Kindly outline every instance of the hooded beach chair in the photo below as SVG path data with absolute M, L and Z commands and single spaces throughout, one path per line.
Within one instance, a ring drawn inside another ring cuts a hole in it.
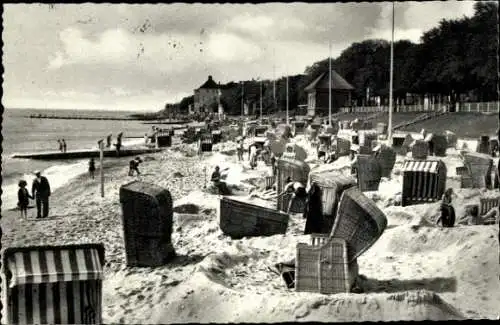
M 100 244 L 82 244 L 80 245 L 46 246 L 12 247 L 6 249 L 3 255 L 3 268 L 4 285 L 2 293 L 7 304 L 4 309 L 7 315 L 7 324 L 102 324 L 102 290 L 104 255 L 104 246 Z

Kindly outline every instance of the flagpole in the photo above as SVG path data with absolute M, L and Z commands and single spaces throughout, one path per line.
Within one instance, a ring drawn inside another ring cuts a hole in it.
M 260 120 L 262 120 L 262 78 L 260 81 Z
M 332 109 L 331 105 L 332 101 L 332 80 L 331 69 L 332 71 L 331 62 L 331 41 L 329 41 L 329 124 L 331 127 L 332 123 Z
M 395 7 L 394 0 L 392 3 L 392 33 L 391 37 L 390 60 L 390 74 L 389 97 L 389 111 L 388 132 L 388 136 L 389 144 L 392 144 L 392 124 L 393 102 L 393 78 L 394 44 L 394 25 Z
M 275 49 L 273 49 L 273 61 L 274 59 L 273 66 L 273 100 L 274 112 L 278 111 L 277 110 L 276 103 L 277 105 L 276 98 L 276 66 L 275 61 L 276 63 L 275 56 Z
M 241 115 L 243 119 L 244 113 L 244 81 L 241 82 L 242 86 L 242 90 L 241 95 L 242 96 L 241 101 Z
M 286 81 L 286 123 L 288 126 L 289 122 L 289 79 L 288 74 L 287 72 Z

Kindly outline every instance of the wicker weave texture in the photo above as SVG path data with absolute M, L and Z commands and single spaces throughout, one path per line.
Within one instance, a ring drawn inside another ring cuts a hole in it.
M 297 244 L 297 249 L 295 271 L 295 287 L 297 291 L 315 292 L 325 294 L 332 294 L 346 292 L 350 291 L 351 285 L 355 278 L 355 274 L 350 274 L 349 270 L 347 246 L 344 240 L 335 238 L 331 238 L 325 243 L 319 246 L 312 246 L 301 243 Z
M 412 158 L 417 159 L 426 159 L 428 155 L 429 150 L 429 146 L 427 141 L 421 140 L 416 140 L 412 147 Z
M 382 175 L 381 167 L 378 160 L 372 156 L 360 154 L 357 160 L 357 168 L 358 186 L 361 191 L 374 191 L 378 190 Z
M 325 216 L 330 216 L 334 217 L 336 214 L 337 208 L 341 194 L 345 189 L 352 187 L 356 185 L 356 180 L 352 177 L 343 175 L 337 172 L 324 172 L 320 173 L 315 173 L 310 175 L 310 182 L 315 183 L 319 186 L 321 190 L 322 202 L 322 211 Z
M 235 239 L 239 239 L 244 237 L 263 236 L 269 236 L 277 234 L 285 234 L 287 229 L 289 217 L 287 214 L 267 208 L 239 201 L 225 197 L 220 200 L 220 227 L 223 233 Z
M 127 265 L 132 266 L 157 266 L 164 265 L 173 254 L 174 249 L 171 243 L 171 239 L 173 224 L 173 212 L 172 199 L 169 191 L 154 185 L 142 182 L 137 181 L 124 185 L 120 189 L 120 200 L 122 207 L 122 216 L 125 244 Z
M 337 152 L 338 156 L 345 156 L 349 154 L 351 146 L 351 142 L 349 140 L 342 138 L 337 138 Z
M 344 239 L 347 243 L 349 258 L 349 262 L 353 261 L 371 247 L 384 231 L 387 225 L 387 219 L 384 213 L 379 209 L 375 203 L 367 197 L 357 188 L 353 187 L 346 190 L 342 193 L 335 223 L 330 236 L 334 238 L 339 238 Z
M 434 135 L 431 141 L 433 145 L 433 152 L 435 156 L 442 157 L 446 156 L 446 151 L 448 147 L 448 145 L 447 140 L 445 135 Z
M 464 160 L 465 164 L 470 172 L 470 174 L 472 181 L 472 188 L 487 188 L 486 178 L 490 175 L 493 167 L 493 161 L 491 157 L 485 154 L 479 153 L 466 153 L 464 156 Z
M 491 209 L 499 206 L 500 204 L 500 195 L 499 197 L 487 198 L 480 198 L 480 216 L 484 215 L 485 214 L 491 210 Z
M 379 163 L 381 170 L 381 176 L 384 177 L 390 177 L 394 166 L 396 161 L 396 151 L 390 147 L 383 145 L 382 145 L 379 153 L 376 157 L 376 158 Z

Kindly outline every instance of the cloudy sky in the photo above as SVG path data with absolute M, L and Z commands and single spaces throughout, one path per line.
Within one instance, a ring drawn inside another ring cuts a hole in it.
M 4 27 L 3 34 L 4 48 L 3 65 L 5 70 L 2 102 L 5 107 L 106 109 L 144 111 L 158 111 L 167 102 L 174 102 L 189 94 L 212 74 L 216 81 L 225 82 L 302 73 L 307 66 L 328 56 L 328 42 L 332 42 L 332 56 L 336 57 L 353 42 L 371 38 L 384 38 L 390 40 L 392 4 L 387 3 L 264 4 L 255 5 L 165 4 L 156 5 L 74 4 L 50 6 L 46 4 L 4 4 Z M 473 1 L 396 2 L 395 39 L 408 39 L 418 42 L 422 32 L 436 26 L 440 20 L 473 15 Z

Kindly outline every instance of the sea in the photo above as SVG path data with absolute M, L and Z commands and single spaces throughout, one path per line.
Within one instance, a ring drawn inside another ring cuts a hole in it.
M 97 141 L 111 133 L 114 143 L 118 133 L 123 132 L 123 145 L 125 146 L 144 143 L 144 136 L 152 127 L 140 121 L 113 120 L 51 119 L 28 118 L 33 114 L 69 116 L 91 116 L 124 117 L 135 112 L 110 111 L 72 110 L 26 109 L 7 109 L 3 111 L 2 121 L 3 151 L 1 156 L 2 192 L 1 196 L 2 200 L 1 211 L 16 208 L 18 183 L 21 180 L 27 180 L 30 193 L 34 170 L 40 170 L 48 179 L 53 190 L 57 189 L 88 170 L 88 159 L 48 161 L 25 159 L 15 159 L 10 156 L 16 153 L 59 151 L 58 139 L 65 139 L 68 151 L 72 150 L 97 148 Z

